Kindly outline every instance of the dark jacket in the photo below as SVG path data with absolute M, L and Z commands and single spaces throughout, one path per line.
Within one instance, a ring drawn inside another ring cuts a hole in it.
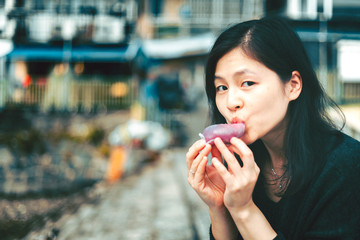
M 253 200 L 263 213 L 278 235 L 275 239 L 289 239 L 293 240 L 300 239 L 360 239 L 360 143 L 347 135 L 341 134 L 341 142 L 331 151 L 321 172 L 312 182 L 310 186 L 294 195 L 287 197 L 283 197 L 280 201 L 276 203 L 270 200 L 265 193 L 263 181 L 260 177 L 253 192 Z M 211 233 L 210 231 L 210 239 L 214 239 Z

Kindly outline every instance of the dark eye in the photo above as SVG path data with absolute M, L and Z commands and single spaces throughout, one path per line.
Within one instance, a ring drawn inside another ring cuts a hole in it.
M 227 87 L 223 85 L 219 85 L 221 86 L 216 87 L 216 91 L 219 92 L 227 90 Z
M 245 81 L 245 83 L 244 81 L 242 85 L 245 87 L 249 87 L 255 84 L 254 82 L 250 81 Z

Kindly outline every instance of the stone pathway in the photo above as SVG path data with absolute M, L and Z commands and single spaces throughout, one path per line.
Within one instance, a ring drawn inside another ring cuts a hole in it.
M 57 222 L 47 222 L 44 228 L 38 231 L 31 232 L 25 239 L 33 240 L 52 239 L 75 239 L 79 240 L 101 239 L 110 240 L 114 239 L 139 240 L 195 240 L 208 239 L 208 230 L 210 222 L 207 209 L 200 199 L 187 183 L 185 156 L 186 149 L 171 149 L 163 152 L 158 162 L 148 164 L 138 173 L 132 175 L 117 183 L 104 186 L 99 194 L 99 200 L 94 204 L 83 204 L 76 213 L 63 215 Z

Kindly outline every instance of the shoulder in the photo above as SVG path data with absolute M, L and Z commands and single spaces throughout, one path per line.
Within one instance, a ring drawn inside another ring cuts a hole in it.
M 341 138 L 340 144 L 334 149 L 349 151 L 354 152 L 354 151 L 358 154 L 360 154 L 360 148 L 359 150 L 360 143 L 359 141 L 345 134 L 340 132 L 338 135 L 339 135 L 339 138 Z
M 307 190 L 301 199 L 301 213 L 304 217 L 304 226 L 308 226 L 307 223 L 312 222 L 311 226 L 305 230 L 309 239 L 316 239 L 322 237 L 328 239 L 328 238 L 337 239 L 359 239 L 360 208 L 358 207 L 360 198 L 360 190 L 359 186 L 360 178 L 359 170 L 360 158 L 360 142 L 342 133 L 338 133 L 336 144 L 333 144 L 331 150 L 327 155 L 326 162 L 320 173 L 314 180 L 311 185 Z M 325 140 L 323 142 L 330 142 Z
M 328 167 L 335 167 L 339 168 L 339 170 L 343 169 L 352 168 L 357 168 L 357 170 L 360 166 L 360 142 L 357 140 L 343 133 L 339 133 L 337 137 L 337 143 L 334 148 L 330 151 L 328 156 L 327 157 L 327 163 Z
M 356 181 L 360 181 L 360 175 L 358 174 L 360 169 L 360 142 L 353 138 L 343 133 L 339 133 L 337 136 L 337 140 L 335 145 L 327 155 L 325 164 L 321 174 L 320 174 L 319 178 L 333 184 L 334 181 L 344 184 L 344 183 L 349 184 L 355 183 Z

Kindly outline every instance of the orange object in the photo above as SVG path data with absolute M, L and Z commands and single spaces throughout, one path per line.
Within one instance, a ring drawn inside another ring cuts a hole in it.
M 32 82 L 32 80 L 29 74 L 27 74 L 24 79 L 24 80 L 22 84 L 24 88 L 27 88 Z
M 123 147 L 113 147 L 115 148 L 111 151 L 110 158 L 109 166 L 106 175 L 106 180 L 111 183 L 118 181 L 123 175 L 124 174 L 125 166 L 126 155 L 125 150 Z

